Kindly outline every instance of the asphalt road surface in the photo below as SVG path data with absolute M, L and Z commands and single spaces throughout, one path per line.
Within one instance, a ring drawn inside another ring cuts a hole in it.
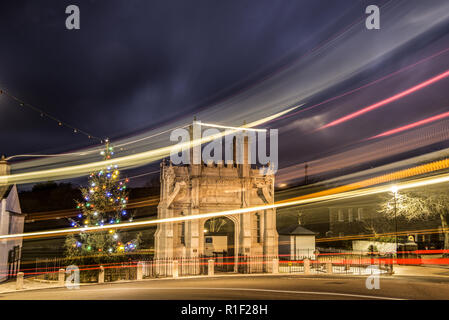
M 78 289 L 57 288 L 26 291 L 0 294 L 0 300 L 32 299 L 43 300 L 123 300 L 127 299 L 138 300 L 197 300 L 222 299 L 227 300 L 238 299 L 236 300 L 255 299 L 274 300 L 279 299 L 286 300 L 347 299 L 351 300 L 368 299 L 372 300 L 387 299 L 449 299 L 449 278 L 431 278 L 421 277 L 417 278 L 405 277 L 380 277 L 380 289 L 367 289 L 365 285 L 366 277 L 340 276 L 331 275 L 327 276 L 242 276 L 212 277 L 206 278 L 146 280 L 129 282 L 82 286 Z

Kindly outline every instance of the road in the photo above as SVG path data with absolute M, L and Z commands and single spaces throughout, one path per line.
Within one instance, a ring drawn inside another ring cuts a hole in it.
M 240 276 L 231 276 L 203 278 L 147 280 L 108 284 L 82 286 L 78 289 L 69 290 L 65 288 L 57 288 L 6 293 L 0 294 L 0 300 L 32 300 L 36 299 L 43 300 L 122 300 L 126 299 L 139 300 L 187 300 L 232 299 L 243 300 L 247 299 L 284 300 L 296 299 L 300 300 L 333 299 L 348 299 L 352 300 L 367 299 L 449 299 L 449 279 L 423 277 L 417 278 L 394 276 L 380 277 L 380 289 L 368 290 L 365 286 L 366 277 L 338 276 L 297 276 L 293 275 L 283 276 Z

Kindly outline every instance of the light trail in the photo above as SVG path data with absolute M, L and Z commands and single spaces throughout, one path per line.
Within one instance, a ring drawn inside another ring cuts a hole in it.
M 0 176 L 0 186 L 21 183 L 31 183 L 41 181 L 56 180 L 66 178 L 71 178 L 91 173 L 92 171 L 99 170 L 110 165 L 118 164 L 122 169 L 144 165 L 164 158 L 175 152 L 179 152 L 221 138 L 226 135 L 238 132 L 238 129 L 233 131 L 224 131 L 207 137 L 203 137 L 195 140 L 168 146 L 135 154 L 125 156 L 109 160 L 106 160 L 66 167 L 29 172 L 16 174 Z M 262 119 L 254 121 L 240 128 L 250 128 L 258 126 L 264 123 L 289 112 L 297 108 L 298 106 L 293 107 Z
M 12 159 L 19 158 L 33 158 L 60 157 L 79 156 L 83 156 L 91 154 L 95 154 L 103 150 L 103 147 L 95 147 L 95 148 L 81 152 L 71 152 L 55 154 L 22 154 L 10 156 L 6 158 L 7 161 Z M 118 148 L 132 144 L 135 144 L 139 142 L 153 138 L 158 136 L 172 131 L 179 128 L 185 128 L 189 126 L 188 124 L 169 129 L 164 131 L 159 132 L 155 134 L 134 140 L 129 141 L 124 143 L 116 144 L 113 147 Z
M 414 230 L 410 230 L 395 232 L 389 232 L 373 234 L 355 235 L 351 235 L 340 237 L 332 237 L 322 238 L 316 239 L 316 242 L 330 242 L 348 240 L 353 240 L 369 238 L 379 238 L 397 235 L 422 234 L 437 234 L 442 233 L 449 232 L 449 228 L 443 228 L 441 229 L 430 229 Z
M 444 159 L 442 160 L 436 161 L 426 164 L 402 170 L 383 175 L 338 187 L 314 193 L 306 196 L 302 196 L 281 201 L 279 203 L 302 199 L 311 196 L 316 197 L 330 195 L 328 194 L 342 193 L 364 188 L 375 185 L 379 185 L 383 183 L 387 183 L 406 178 L 420 175 L 444 169 L 449 168 L 449 159 Z M 422 183 L 427 180 L 418 179 L 416 183 L 409 182 L 405 185 L 410 188 L 428 185 L 428 184 L 441 183 L 438 181 L 445 182 L 446 177 L 441 180 L 437 178 L 429 178 L 431 183 Z M 398 190 L 402 188 L 398 185 Z M 445 177 L 447 174 L 441 176 Z
M 443 169 L 449 167 L 449 159 L 442 160 L 392 173 L 351 184 L 322 191 L 282 201 L 277 202 L 273 204 L 216 212 L 193 215 L 168 218 L 139 221 L 100 226 L 64 229 L 25 233 L 5 235 L 0 236 L 0 240 L 5 239 L 36 238 L 49 236 L 64 235 L 83 232 L 101 231 L 113 229 L 117 229 L 130 228 L 169 223 L 240 214 L 264 210 L 312 203 L 317 202 L 351 198 L 382 193 L 390 192 L 390 186 L 386 185 L 369 188 L 366 187 L 376 185 Z M 433 177 L 421 178 L 406 182 L 401 182 L 396 184 L 398 190 L 420 187 L 440 183 L 449 182 L 449 173 L 441 174 L 437 177 Z
M 29 223 L 30 222 L 58 219 L 68 218 L 76 216 L 80 213 L 79 209 L 66 209 L 64 210 L 58 210 L 43 212 L 35 212 L 27 215 L 25 222 Z M 132 209 L 151 206 L 156 206 L 159 202 L 160 196 L 152 196 L 150 197 L 137 199 L 127 204 L 127 209 Z
M 371 111 L 398 100 L 409 95 L 418 91 L 439 81 L 448 77 L 449 75 L 449 70 L 444 72 L 417 85 L 410 88 L 392 96 L 388 98 L 375 103 L 350 114 L 333 121 L 323 126 L 318 129 L 319 130 L 335 126 L 355 118 L 360 116 Z
M 208 123 L 198 122 L 201 126 L 215 127 L 216 128 L 231 129 L 241 131 L 243 130 L 248 131 L 262 132 L 266 132 L 268 130 L 264 129 L 255 129 L 249 128 L 239 127 L 225 126 L 216 124 L 212 124 Z M 297 106 L 300 107 L 301 105 Z
M 367 88 L 373 85 L 381 82 L 401 73 L 411 69 L 416 66 L 448 52 L 449 52 L 449 48 L 440 51 L 432 55 L 422 59 L 412 64 L 393 72 L 375 80 L 352 90 L 347 91 L 339 95 L 330 98 L 320 102 L 313 105 L 289 114 L 280 117 L 276 119 L 271 121 L 272 122 L 285 119 L 290 117 L 312 109 L 317 107 L 339 99 L 341 98 L 359 91 L 365 88 Z
M 358 166 L 383 159 L 414 150 L 437 143 L 449 140 L 449 119 L 443 119 L 428 125 L 414 128 L 396 135 L 387 136 L 382 139 L 374 139 L 360 146 L 341 152 L 333 154 L 307 162 L 309 176 L 313 176 L 326 174 L 354 166 Z M 336 178 L 329 180 L 333 183 L 338 179 L 354 178 L 368 174 L 373 174 L 383 171 L 392 171 L 399 167 L 408 167 L 416 163 L 427 163 L 436 159 L 440 159 L 445 157 L 449 154 L 449 149 L 444 149 L 423 155 L 389 164 L 373 169 L 369 169 L 359 172 Z M 304 179 L 304 173 L 305 162 L 280 169 L 276 174 L 276 181 L 279 183 L 289 183 L 298 179 Z
M 407 130 L 427 124 L 436 121 L 449 117 L 449 112 L 446 112 L 441 114 L 424 119 L 407 125 L 390 130 L 372 137 L 367 140 L 388 136 Z

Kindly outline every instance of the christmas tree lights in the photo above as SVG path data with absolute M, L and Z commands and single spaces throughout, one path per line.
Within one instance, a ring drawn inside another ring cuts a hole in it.
M 111 225 L 110 231 L 102 231 L 89 233 L 83 232 L 77 235 L 69 235 L 66 239 L 66 247 L 68 256 L 76 257 L 96 254 L 100 254 L 104 256 L 128 251 L 132 251 L 136 249 L 139 241 L 133 240 L 128 242 L 124 246 L 122 236 L 118 230 L 114 229 L 114 225 L 120 223 L 124 218 L 132 222 L 132 218 L 126 210 L 128 199 L 128 193 L 126 184 L 129 179 L 120 179 L 120 172 L 117 165 L 113 165 L 95 172 L 92 172 L 88 177 L 87 187 L 80 188 L 84 201 L 76 201 L 76 208 L 82 211 L 78 214 L 76 219 L 70 219 L 71 226 L 75 228 L 97 226 Z M 105 160 L 110 159 L 113 154 L 113 148 L 106 139 L 106 145 L 105 150 L 100 153 Z

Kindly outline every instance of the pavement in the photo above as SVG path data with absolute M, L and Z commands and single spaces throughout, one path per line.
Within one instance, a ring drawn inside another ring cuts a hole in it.
M 394 268 L 394 274 L 398 276 L 419 277 L 434 277 L 449 278 L 449 269 L 447 266 L 427 265 L 421 266 L 417 266 L 395 265 Z
M 300 300 L 333 299 L 366 300 L 427 299 L 449 299 L 449 277 L 432 275 L 406 276 L 407 272 L 412 273 L 418 271 L 413 268 L 423 268 L 414 266 L 410 267 L 398 266 L 395 276 L 380 275 L 380 289 L 366 289 L 367 276 L 341 275 L 314 275 L 292 274 L 275 275 L 267 274 L 253 275 L 229 274 L 210 277 L 190 277 L 174 279 L 151 279 L 139 281 L 128 281 L 100 284 L 91 284 L 83 285 L 78 289 L 70 290 L 64 287 L 59 287 L 54 283 L 48 283 L 46 288 L 43 283 L 28 283 L 24 290 L 7 292 L 2 290 L 0 294 L 0 300 L 150 300 L 233 300 L 258 299 L 269 300 Z
M 23 286 L 24 290 L 33 290 L 49 288 L 56 287 L 58 286 L 58 283 L 55 281 L 50 282 L 50 281 L 45 282 L 41 281 L 36 281 L 29 279 L 24 279 L 24 283 Z M 16 292 L 16 281 L 14 280 L 15 281 L 10 281 L 0 284 L 0 295 L 1 293 L 12 292 Z

